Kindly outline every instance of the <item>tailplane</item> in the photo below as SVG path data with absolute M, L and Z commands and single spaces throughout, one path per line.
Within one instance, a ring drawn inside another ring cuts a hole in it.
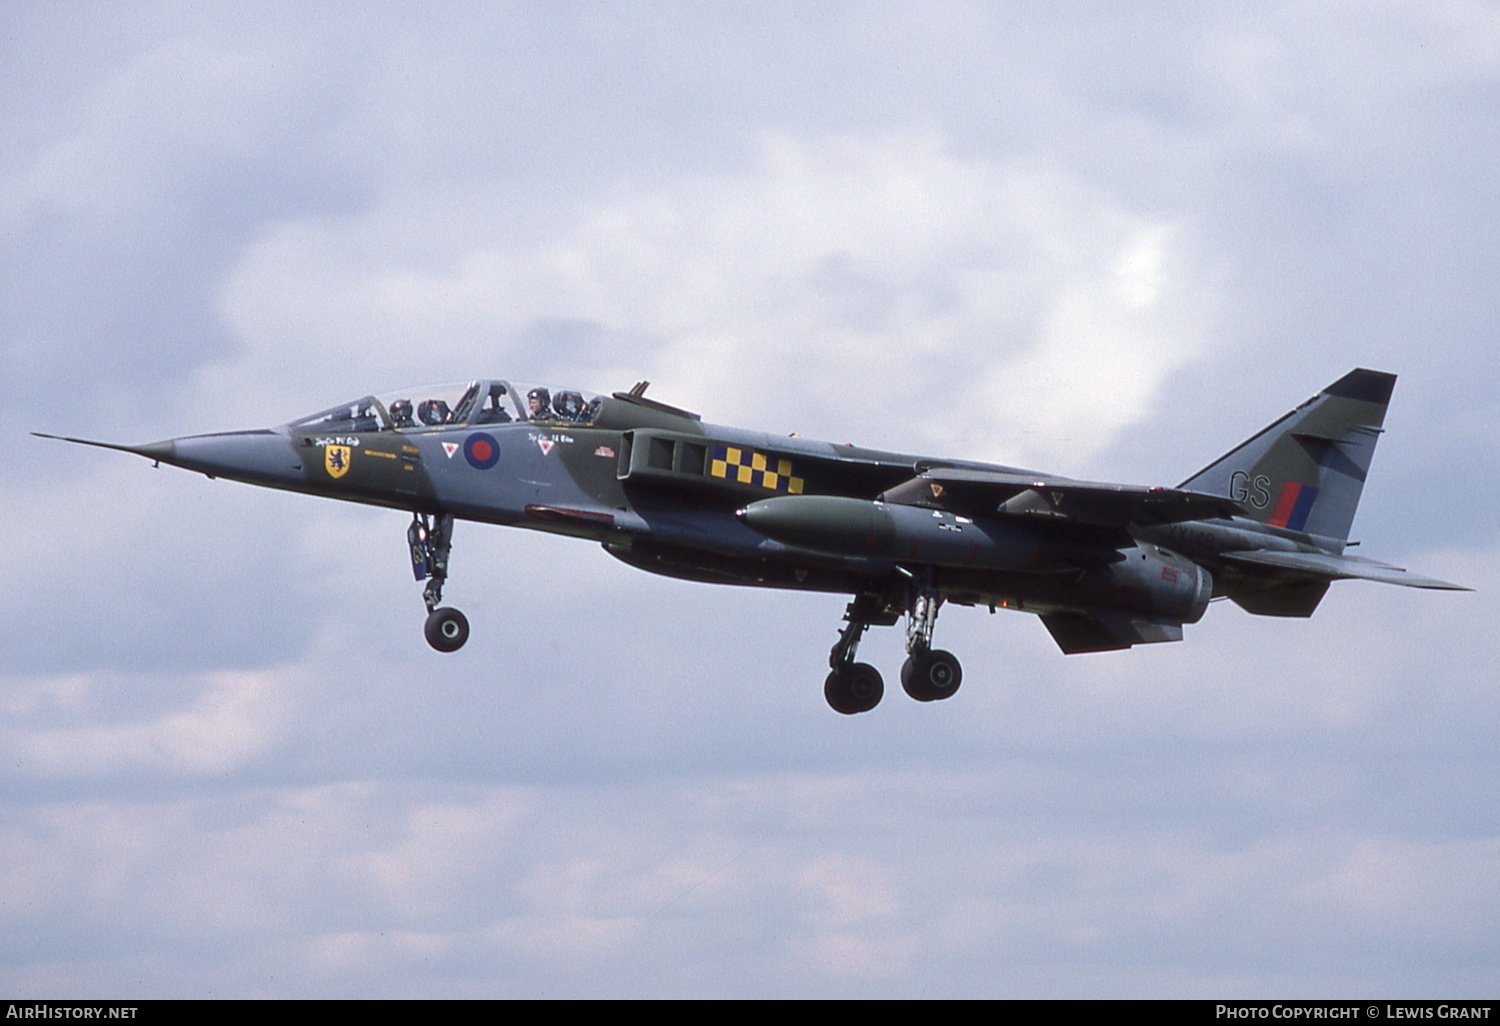
M 1344 549 L 1396 380 L 1393 374 L 1357 368 L 1178 486 L 1182 489 L 1227 496 L 1238 502 L 1247 515 L 1271 527 L 1305 533 L 1316 547 L 1336 554 Z

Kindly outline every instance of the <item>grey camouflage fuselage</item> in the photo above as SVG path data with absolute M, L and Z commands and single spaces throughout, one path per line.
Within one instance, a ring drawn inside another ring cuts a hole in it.
M 467 619 L 440 603 L 455 519 L 524 527 L 592 540 L 632 567 L 688 580 L 852 595 L 824 691 L 831 706 L 843 713 L 872 709 L 884 689 L 879 673 L 853 659 L 864 629 L 908 619 L 903 687 L 924 702 L 951 696 L 962 678 L 957 658 L 930 646 L 937 610 L 944 603 L 1036 613 L 1065 653 L 1092 652 L 1181 639 L 1183 624 L 1197 622 L 1213 597 L 1227 597 L 1254 614 L 1309 617 L 1334 579 L 1358 578 L 1425 588 L 1458 587 L 1343 553 L 1396 377 L 1359 368 L 1174 488 L 1147 488 L 1075 480 L 1012 467 L 887 452 L 706 424 L 696 415 L 643 397 L 644 385 L 609 396 L 494 379 L 366 397 L 273 429 L 190 436 L 137 447 L 87 441 L 222 478 L 410 511 L 412 568 L 427 584 L 428 640 L 448 652 L 468 638 Z

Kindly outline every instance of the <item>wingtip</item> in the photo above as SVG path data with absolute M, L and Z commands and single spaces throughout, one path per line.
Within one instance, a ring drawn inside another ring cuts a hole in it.
M 1402 571 L 1406 579 L 1393 582 L 1407 586 L 1427 590 L 1437 590 L 1461 592 L 1473 592 L 1477 589 L 1422 575 L 1412 573 L 1408 571 Z

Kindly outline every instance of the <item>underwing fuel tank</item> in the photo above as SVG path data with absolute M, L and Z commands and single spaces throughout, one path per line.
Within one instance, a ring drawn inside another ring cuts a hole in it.
M 769 538 L 793 546 L 832 554 L 1001 570 L 1041 572 L 1073 568 L 1056 545 L 1041 543 L 1024 527 L 991 522 L 983 524 L 948 512 L 849 497 L 792 495 L 770 498 L 751 503 L 736 514 L 746 525 Z

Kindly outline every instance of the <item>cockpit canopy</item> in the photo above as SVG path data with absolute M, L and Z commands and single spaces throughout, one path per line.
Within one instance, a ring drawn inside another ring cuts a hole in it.
M 339 433 L 432 429 L 525 422 L 583 425 L 593 424 L 604 401 L 602 396 L 584 390 L 491 379 L 407 389 L 351 401 L 292 422 L 287 426 L 296 431 Z

